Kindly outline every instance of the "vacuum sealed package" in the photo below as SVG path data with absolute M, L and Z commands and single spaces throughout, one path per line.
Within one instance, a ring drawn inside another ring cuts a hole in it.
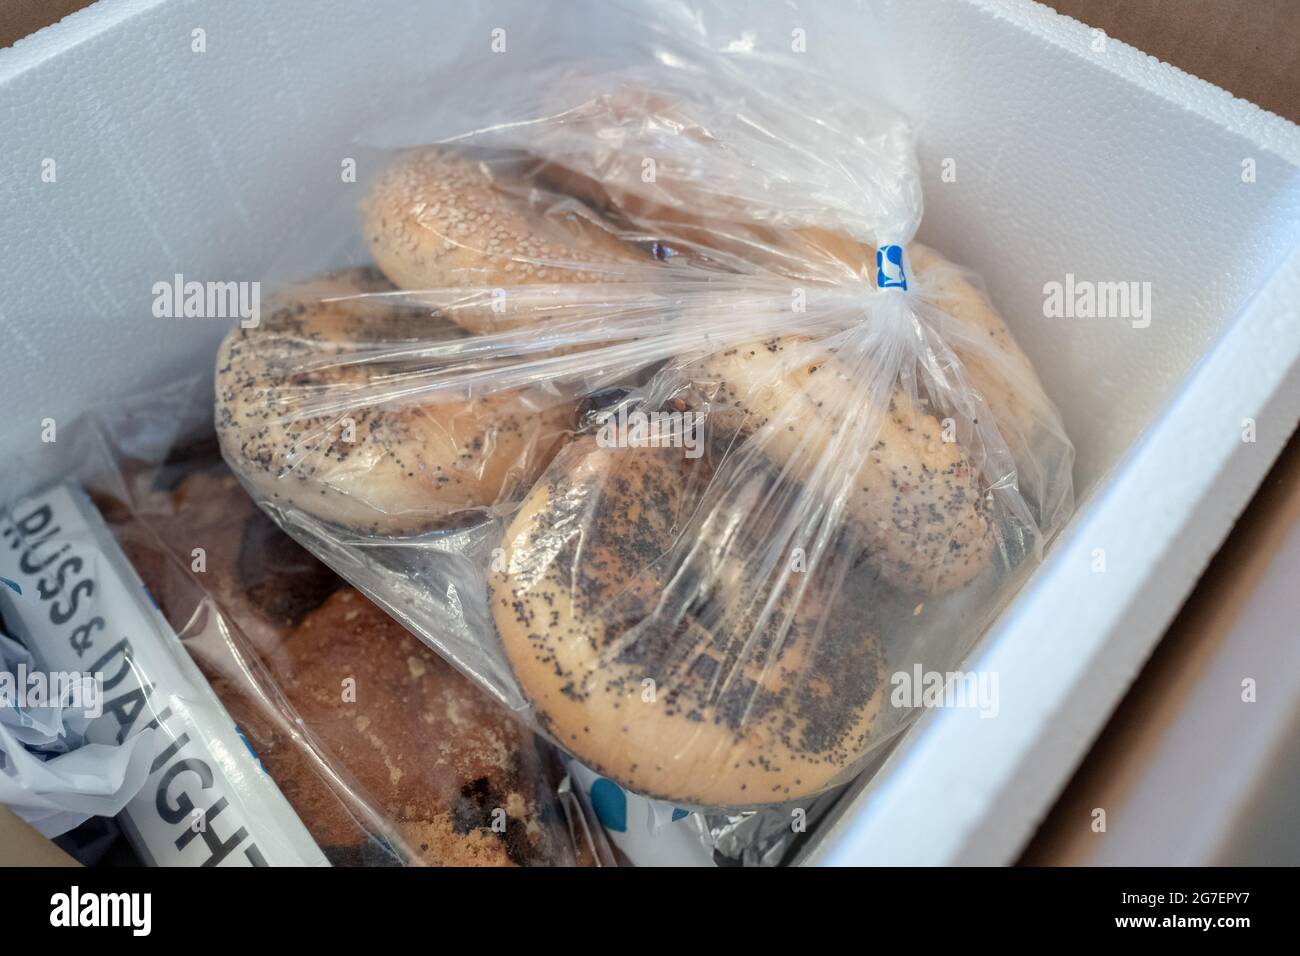
M 540 64 L 512 79 L 467 63 L 457 88 L 491 90 L 491 100 L 433 101 L 357 134 L 368 145 L 361 181 L 278 268 L 328 257 L 335 269 L 293 276 L 264 306 L 259 322 L 231 330 L 216 360 L 216 425 L 225 460 L 278 525 L 576 762 L 584 790 L 631 861 L 659 859 L 652 845 L 680 825 L 703 861 L 776 862 L 791 847 L 800 820 L 876 759 L 923 707 L 922 675 L 952 673 L 1072 511 L 1072 446 L 1032 367 L 974 276 L 915 239 L 923 208 L 912 129 L 907 119 L 818 75 L 711 34 L 686 8 L 666 3 L 643 17 L 641 58 Z
M 92 748 L 72 747 L 85 764 L 99 752 L 111 755 L 125 793 L 116 804 L 79 796 L 91 813 L 116 813 L 139 858 L 157 865 L 568 865 L 609 860 L 609 852 L 565 783 L 558 756 L 483 692 L 278 529 L 251 499 L 223 461 L 211 430 L 210 385 L 190 380 L 62 427 L 39 464 L 8 463 L 8 486 L 34 489 L 0 510 L 5 542 L 0 571 L 7 584 L 0 605 L 5 624 L 40 667 L 93 682 L 99 696 L 94 714 L 75 726 Z M 24 752 L 18 767 L 32 785 L 46 755 Z M 91 778 L 83 772 L 70 789 L 77 796 Z M 42 483 L 36 473 L 53 470 L 60 478 Z

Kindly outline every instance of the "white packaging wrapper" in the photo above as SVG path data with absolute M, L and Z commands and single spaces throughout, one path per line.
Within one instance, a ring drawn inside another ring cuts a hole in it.
M 36 778 L 17 778 L 24 805 L 47 803 L 47 830 L 70 820 L 57 814 L 113 812 L 121 797 L 134 792 L 118 817 L 138 853 L 150 864 L 177 866 L 329 865 L 325 857 L 262 767 L 166 622 L 84 493 L 73 485 L 59 485 L 23 499 L 0 514 L 0 576 L 13 583 L 0 589 L 0 608 L 8 624 L 46 671 L 102 673 L 102 713 L 84 728 L 85 747 L 57 759 L 82 754 L 73 764 L 50 762 Z M 55 779 L 58 792 L 38 791 Z M 20 771 L 40 771 L 24 763 Z
M 634 866 L 714 866 L 712 843 L 702 815 L 663 801 L 646 798 L 631 792 L 576 761 L 568 761 L 567 768 L 574 782 L 611 841 Z
M 98 700 L 98 688 L 91 677 L 76 678 L 48 704 L 33 706 L 17 699 L 31 675 L 42 672 L 29 651 L 20 644 L 0 634 L 0 747 L 0 801 L 46 837 L 59 836 L 93 816 L 115 816 L 143 786 L 156 751 L 151 731 L 129 738 L 121 746 L 83 743 L 93 707 L 76 707 L 77 703 Z

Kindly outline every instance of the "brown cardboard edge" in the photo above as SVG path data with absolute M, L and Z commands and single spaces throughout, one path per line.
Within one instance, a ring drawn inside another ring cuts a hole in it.
M 79 867 L 77 861 L 17 816 L 8 807 L 0 806 L 0 866 L 47 867 Z

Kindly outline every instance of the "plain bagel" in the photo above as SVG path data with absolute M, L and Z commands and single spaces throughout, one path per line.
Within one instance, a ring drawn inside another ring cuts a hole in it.
M 393 290 L 374 270 L 351 269 L 284 289 L 256 329 L 233 328 L 221 346 L 216 365 L 216 425 L 223 452 L 234 469 L 258 495 L 331 523 L 367 533 L 419 532 L 463 520 L 464 514 L 512 497 L 541 472 L 572 424 L 573 408 L 552 396 L 536 398 L 522 391 L 491 393 L 471 401 L 443 398 L 408 404 L 366 404 L 336 413 L 294 415 L 303 400 L 327 394 L 329 388 L 364 387 L 377 376 L 391 370 L 381 364 L 347 363 L 366 347 L 429 343 L 463 336 L 455 326 L 415 307 L 392 304 L 386 296 L 365 295 Z
M 814 794 L 834 783 L 869 748 L 883 693 L 882 654 L 860 608 L 849 607 L 857 595 L 852 588 L 828 588 L 764 618 L 749 604 L 728 602 L 730 585 L 721 577 L 712 615 L 687 598 L 707 596 L 708 586 L 682 585 L 692 570 L 675 558 L 674 543 L 683 539 L 707 478 L 707 466 L 671 448 L 602 448 L 589 436 L 568 444 L 526 499 L 504 536 L 505 566 L 490 577 L 489 594 L 495 621 L 512 668 L 543 727 L 584 763 L 637 793 L 698 805 L 733 807 L 777 803 Z

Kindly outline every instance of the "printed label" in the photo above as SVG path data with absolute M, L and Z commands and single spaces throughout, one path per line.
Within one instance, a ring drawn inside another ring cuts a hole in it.
M 903 247 L 899 245 L 885 245 L 878 249 L 876 254 L 877 268 L 877 285 L 878 289 L 896 288 L 907 291 L 908 285 L 904 267 Z
M 6 622 L 46 670 L 102 672 L 102 713 L 87 730 L 88 743 L 118 744 L 147 728 L 157 729 L 159 748 L 145 786 L 118 817 L 140 855 L 151 864 L 173 866 L 329 865 L 322 852 L 250 750 L 216 696 L 161 613 L 83 490 L 60 484 L 0 512 L 0 576 L 13 583 L 0 588 L 0 607 Z

